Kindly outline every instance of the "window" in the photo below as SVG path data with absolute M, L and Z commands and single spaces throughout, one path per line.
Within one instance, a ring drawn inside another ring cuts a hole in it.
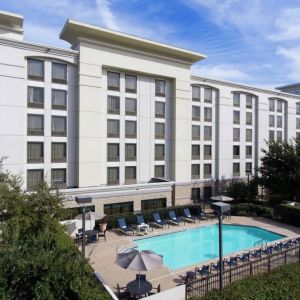
M 125 144 L 125 161 L 136 161 L 136 144 Z
M 211 122 L 212 120 L 212 108 L 206 107 L 204 107 L 204 121 L 207 122 Z
M 107 170 L 107 185 L 118 185 L 119 183 L 119 168 L 117 167 L 108 167 Z
M 300 129 L 300 118 L 297 118 L 296 121 L 296 129 Z
M 66 162 L 66 158 L 67 154 L 66 149 L 66 143 L 52 143 L 51 150 L 51 159 L 52 163 L 65 162 Z
M 296 132 L 296 140 L 300 139 L 300 132 Z
M 277 126 L 278 128 L 282 128 L 282 116 L 277 116 Z
M 137 126 L 136 121 L 125 121 L 125 137 L 128 138 L 136 138 L 137 134 Z
M 204 164 L 204 178 L 211 178 L 212 176 L 212 165 L 210 164 Z
M 119 144 L 115 143 L 111 143 L 107 144 L 107 161 L 111 162 L 112 161 L 119 161 L 120 158 L 119 153 Z
M 234 145 L 233 148 L 233 159 L 237 159 L 240 158 L 240 146 Z
M 107 137 L 119 137 L 119 120 L 108 119 L 107 122 Z
M 275 100 L 273 99 L 269 99 L 269 111 L 275 111 Z
M 246 125 L 252 125 L 252 112 L 246 112 Z
M 44 79 L 44 61 L 39 60 L 35 59 L 29 59 L 27 60 L 28 74 L 28 79 L 32 80 L 36 80 L 43 81 Z
M 238 111 L 233 111 L 233 123 L 236 124 L 240 124 L 240 112 Z
M 129 93 L 136 93 L 137 91 L 137 77 L 132 75 L 125 75 L 125 91 Z
M 66 64 L 58 63 L 52 63 L 52 82 L 57 83 L 67 83 L 67 66 Z
M 167 201 L 166 198 L 160 198 L 156 199 L 142 200 L 141 203 L 141 209 L 142 211 L 147 210 L 155 210 L 165 208 L 166 206 Z
M 200 126 L 198 125 L 192 125 L 192 139 L 195 140 L 199 140 L 200 138 Z
M 158 139 L 164 139 L 165 137 L 165 123 L 157 123 L 156 121 L 155 126 L 155 138 Z
M 35 108 L 43 108 L 44 106 L 44 89 L 40 87 L 28 87 L 28 107 Z
M 192 160 L 200 160 L 200 145 L 192 145 Z
M 192 88 L 192 100 L 195 101 L 200 101 L 200 87 L 194 86 Z
M 200 106 L 192 106 L 192 120 L 196 121 L 200 121 Z
M 156 101 L 155 104 L 155 117 L 158 118 L 165 118 L 165 104 L 164 102 L 160 102 Z
M 239 176 L 240 174 L 240 164 L 238 163 L 233 163 L 233 176 Z
M 198 203 L 200 202 L 200 198 L 201 190 L 200 188 L 192 188 L 191 191 L 191 201 L 192 199 L 194 203 Z
M 246 149 L 246 158 L 252 158 L 252 146 L 248 146 L 247 144 Z
M 275 116 L 273 115 L 269 115 L 269 127 L 274 127 L 275 125 Z
M 114 90 L 119 91 L 120 89 L 120 74 L 115 72 L 107 72 L 107 86 L 108 90 Z
M 36 169 L 38 170 L 27 170 L 27 189 L 29 190 L 33 190 L 37 188 L 39 184 L 43 181 L 44 171 L 40 169 Z
M 210 126 L 204 126 L 204 140 L 207 141 L 211 141 L 212 139 L 212 127 Z
M 210 145 L 204 145 L 204 159 L 206 160 L 210 160 L 212 157 L 212 146 Z
M 107 215 L 122 215 L 133 212 L 133 202 L 122 202 L 120 203 L 104 204 L 104 214 Z
M 282 142 L 282 131 L 277 131 L 277 142 Z
M 58 189 L 62 189 L 66 188 L 66 169 L 52 169 L 51 172 L 51 186 Z
M 274 130 L 269 130 L 269 142 L 273 142 L 275 138 L 275 135 Z
M 296 114 L 299 115 L 300 115 L 300 103 L 296 103 Z
M 29 114 L 28 117 L 27 134 L 30 135 L 39 136 L 43 136 L 44 134 L 44 116 L 42 115 L 37 115 Z
M 251 95 L 246 95 L 246 108 L 248 108 L 252 109 L 253 104 L 252 97 Z
M 125 184 L 132 184 L 136 183 L 136 167 L 134 166 L 128 166 L 126 167 L 125 168 Z
M 155 160 L 164 160 L 165 158 L 165 148 L 164 144 L 156 144 L 155 147 Z
M 191 178 L 194 179 L 199 179 L 200 177 L 200 165 L 198 164 L 192 164 L 191 173 Z
M 282 100 L 277 100 L 277 112 L 282 112 L 282 109 L 283 105 Z
M 128 115 L 136 115 L 137 113 L 137 99 L 133 98 L 126 98 L 125 101 L 125 114 Z
M 30 163 L 43 163 L 44 161 L 44 147 L 43 143 L 39 142 L 28 142 L 27 147 L 27 162 Z
M 158 96 L 165 96 L 165 83 L 166 85 L 165 81 L 161 80 L 155 80 L 155 95 Z
M 240 94 L 236 93 L 233 93 L 233 106 L 236 107 L 240 107 Z
M 252 142 L 252 129 L 246 129 L 246 142 Z
M 204 88 L 204 102 L 208 102 L 208 103 L 212 102 L 212 89 L 210 88 Z
M 107 99 L 107 112 L 111 114 L 120 114 L 120 98 L 116 96 L 108 96 Z
M 155 177 L 158 178 L 164 178 L 165 174 L 164 176 L 165 169 L 164 165 L 158 165 L 156 166 L 155 167 Z
M 252 163 L 250 162 L 246 162 L 245 167 L 245 171 L 247 176 L 248 175 L 252 174 Z
M 52 116 L 52 136 L 66 136 L 67 130 L 66 117 L 62 116 Z
M 240 129 L 238 128 L 233 128 L 233 141 L 240 141 Z
M 56 109 L 65 110 L 67 106 L 67 92 L 64 90 L 62 90 L 52 89 L 52 109 Z

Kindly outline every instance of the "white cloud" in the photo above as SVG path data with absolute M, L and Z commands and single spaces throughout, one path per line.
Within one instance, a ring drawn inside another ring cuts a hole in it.
M 276 54 L 281 56 L 288 60 L 288 72 L 286 73 L 286 77 L 292 80 L 296 80 L 299 81 L 300 79 L 300 46 L 292 48 L 279 47 L 278 50 L 277 48 Z M 284 70 L 281 71 L 284 72 Z
M 192 67 L 192 74 L 198 76 L 202 76 L 217 79 L 221 79 L 231 81 L 242 82 L 250 79 L 249 75 L 243 72 L 237 67 L 233 65 L 227 64 L 220 64 L 216 65 L 196 65 Z
M 119 30 L 119 27 L 116 22 L 116 19 L 110 7 L 111 3 L 111 1 L 107 0 L 96 0 L 97 8 L 98 11 L 100 16 L 101 16 L 104 26 L 114 30 Z

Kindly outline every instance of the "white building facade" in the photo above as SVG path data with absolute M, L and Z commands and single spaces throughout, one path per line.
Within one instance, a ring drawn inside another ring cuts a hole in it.
M 42 179 L 66 194 L 66 206 L 77 206 L 73 198 L 79 194 L 91 195 L 96 211 L 115 214 L 197 202 L 219 192 L 218 181 L 235 177 L 243 178 L 256 172 L 266 140 L 288 140 L 300 135 L 300 96 L 199 77 L 191 76 L 190 65 L 206 57 L 201 54 L 75 21 L 68 20 L 59 37 L 72 45 L 70 50 L 35 44 L 23 41 L 23 16 L 2 12 L 0 19 L 0 157 L 4 157 L 3 168 L 21 176 L 25 190 L 33 190 Z

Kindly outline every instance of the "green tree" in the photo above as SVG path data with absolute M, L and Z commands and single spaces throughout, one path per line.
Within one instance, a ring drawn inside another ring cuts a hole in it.
M 51 192 L 45 183 L 41 184 L 36 192 L 29 194 L 22 192 L 19 178 L 8 173 L 0 170 L 0 215 L 2 235 L 0 242 L 0 299 L 109 299 L 94 278 L 92 269 L 86 262 L 82 262 L 80 254 L 74 243 L 64 231 L 59 222 L 59 218 L 64 212 L 61 195 Z
M 299 194 L 300 188 L 300 140 L 295 141 L 291 141 L 282 143 L 275 142 L 267 143 L 267 149 L 262 150 L 264 155 L 261 160 L 261 166 L 259 169 L 260 175 L 258 182 L 263 186 L 270 190 L 271 193 L 275 194 L 279 194 L 288 195 L 292 199 Z

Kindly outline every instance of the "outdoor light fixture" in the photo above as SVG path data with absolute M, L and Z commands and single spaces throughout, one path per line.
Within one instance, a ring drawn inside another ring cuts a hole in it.
M 85 205 L 88 204 L 92 203 L 92 197 L 86 196 L 76 196 L 75 198 L 77 203 L 82 207 L 82 259 L 85 260 L 85 214 L 86 210 L 85 209 Z
M 220 269 L 219 274 L 219 287 L 222 292 L 223 289 L 223 261 L 222 236 L 222 220 L 224 213 L 226 213 L 230 212 L 231 208 L 231 205 L 226 203 L 220 202 L 216 202 L 211 204 L 211 209 L 218 215 L 219 223 L 219 265 Z

